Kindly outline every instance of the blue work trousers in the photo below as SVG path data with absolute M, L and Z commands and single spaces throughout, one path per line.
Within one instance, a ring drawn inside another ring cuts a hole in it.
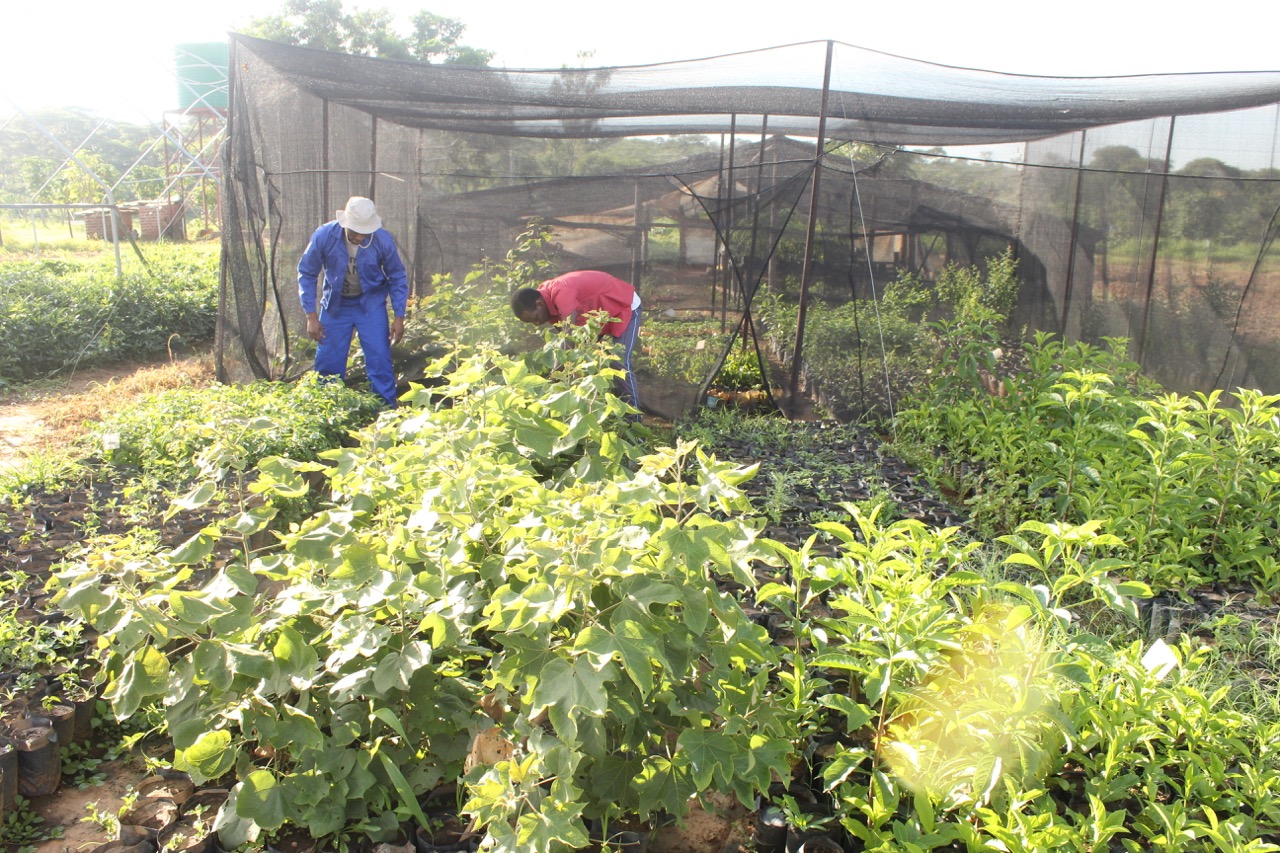
M 315 356 L 315 370 L 319 375 L 345 378 L 348 359 L 353 336 L 357 336 L 365 358 L 366 373 L 371 389 L 393 409 L 397 406 L 396 384 L 390 345 L 390 325 L 385 299 L 368 304 L 360 298 L 344 298 L 336 293 L 330 304 L 320 317 L 324 338 L 318 343 Z
M 617 340 L 623 347 L 623 353 L 620 366 L 626 374 L 622 381 L 623 391 L 619 396 L 634 407 L 639 408 L 639 399 L 638 386 L 632 363 L 632 354 L 637 341 L 641 319 L 641 309 L 637 306 L 633 311 L 629 323 Z

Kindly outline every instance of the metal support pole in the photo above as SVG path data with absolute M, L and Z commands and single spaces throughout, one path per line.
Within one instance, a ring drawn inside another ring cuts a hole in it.
M 748 315 L 751 303 L 758 289 L 763 272 L 755 262 L 757 256 L 760 206 L 763 195 L 763 166 L 767 140 L 768 114 L 762 116 L 762 123 L 756 171 L 756 177 L 751 210 L 752 234 L 748 257 L 747 274 L 750 278 L 750 290 L 744 293 Z M 773 206 L 770 201 L 770 210 L 772 214 Z M 772 238 L 772 228 L 768 236 Z
M 808 289 L 811 272 L 813 247 L 819 203 L 821 166 L 824 154 L 825 129 L 832 63 L 834 42 L 828 40 L 820 107 L 820 111 L 811 189 L 811 195 L 802 268 L 796 332 L 792 354 L 791 389 L 791 404 L 793 411 L 797 402 L 799 382 L 803 351 L 803 339 L 807 310 Z
M 1144 367 L 1143 363 L 1145 351 L 1154 285 L 1158 247 L 1161 236 L 1162 221 L 1168 184 L 1172 148 L 1176 123 L 1176 115 L 1170 119 L 1165 156 L 1149 258 L 1148 278 L 1142 320 L 1141 332 L 1136 346 L 1135 361 Z
M 371 154 L 370 173 L 368 186 L 367 197 L 376 201 L 376 189 L 375 185 L 378 172 L 378 131 L 379 121 L 378 116 L 374 115 L 371 125 L 371 138 L 370 142 Z
M 633 223 L 634 235 L 631 245 L 631 283 L 639 292 L 642 270 L 645 259 L 645 253 L 647 234 L 647 228 L 642 228 L 642 219 L 640 181 L 636 179 L 633 183 Z
M 329 101 L 326 97 L 322 103 L 322 113 L 321 117 L 322 123 L 322 189 L 323 202 L 321 211 L 335 210 L 334 201 L 331 197 L 330 178 L 330 142 Z M 317 224 L 322 224 L 327 220 L 327 216 L 322 216 Z
M 1073 210 L 1066 277 L 1064 285 L 1063 298 L 1059 332 L 1065 337 L 1072 293 L 1076 251 L 1078 246 L 1079 222 L 1084 176 L 1084 158 L 1086 145 L 1087 131 L 1081 131 L 1081 135 L 1076 174 L 1076 187 Z
M 722 320 L 721 334 L 726 332 L 727 307 L 730 292 L 736 280 L 734 273 L 736 266 L 731 239 L 734 226 L 735 168 L 737 114 L 732 112 L 731 117 L 727 172 L 727 178 L 724 183 L 724 197 L 725 205 L 722 209 L 724 258 L 726 262 L 723 275 L 725 316 Z
M 718 242 L 713 251 L 712 270 L 711 312 L 713 320 L 715 315 L 717 299 L 717 291 L 720 285 L 720 278 Z M 720 140 L 719 179 L 717 183 L 717 200 L 723 197 L 724 171 L 724 151 L 725 137 L 721 132 Z M 723 330 L 724 320 L 722 316 L 722 332 Z M 712 224 L 714 229 L 716 225 L 713 219 Z

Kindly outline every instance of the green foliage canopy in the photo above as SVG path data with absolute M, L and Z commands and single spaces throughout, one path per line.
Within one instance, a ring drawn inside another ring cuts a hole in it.
M 386 8 L 347 11 L 340 0 L 286 0 L 280 12 L 254 19 L 242 30 L 247 34 L 295 45 L 368 56 L 462 65 L 487 65 L 494 52 L 464 45 L 459 43 L 466 26 L 461 22 L 422 10 L 412 14 L 408 31 L 398 30 L 394 15 Z
M 54 146 L 42 131 L 42 127 L 64 144 L 77 150 L 77 157 L 108 183 L 114 184 L 119 176 L 129 171 L 131 178 L 118 186 L 114 193 L 117 201 L 154 198 L 162 188 L 163 154 L 154 144 L 157 133 L 155 127 L 103 119 L 82 108 L 62 108 L 31 112 L 37 125 L 20 116 L 13 118 L 0 135 L 0 201 L 7 203 L 44 203 L 97 202 L 103 199 L 102 187 Z

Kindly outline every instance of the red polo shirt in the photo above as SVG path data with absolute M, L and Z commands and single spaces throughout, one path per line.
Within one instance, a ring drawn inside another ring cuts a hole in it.
M 551 322 L 556 323 L 568 320 L 576 325 L 584 325 L 585 315 L 598 310 L 605 312 L 615 320 L 604 325 L 603 331 L 616 338 L 621 337 L 630 322 L 636 291 L 629 283 L 602 271 L 583 270 L 570 272 L 544 282 L 537 288 L 548 306 Z

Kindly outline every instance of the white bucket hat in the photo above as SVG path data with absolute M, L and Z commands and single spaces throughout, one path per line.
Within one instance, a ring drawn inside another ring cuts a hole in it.
M 349 199 L 344 210 L 336 211 L 336 219 L 341 226 L 357 233 L 366 234 L 372 234 L 383 226 L 373 201 L 367 198 L 357 196 Z

